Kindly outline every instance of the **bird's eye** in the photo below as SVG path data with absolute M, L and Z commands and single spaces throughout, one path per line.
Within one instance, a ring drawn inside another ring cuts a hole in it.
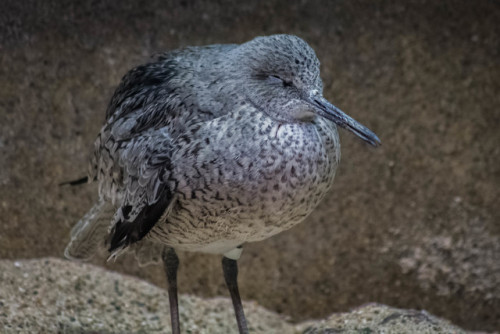
M 288 87 L 293 86 L 293 83 L 290 81 L 285 80 L 281 78 L 278 76 L 273 75 L 269 75 L 268 78 L 269 81 L 274 84 L 280 84 L 284 86 L 284 87 Z

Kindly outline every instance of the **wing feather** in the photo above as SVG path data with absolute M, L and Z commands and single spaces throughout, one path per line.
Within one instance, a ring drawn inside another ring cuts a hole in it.
M 116 215 L 110 235 L 110 252 L 116 252 L 142 239 L 151 229 L 170 209 L 173 202 L 176 185 L 171 159 L 172 153 L 174 149 L 172 141 L 167 132 L 158 130 L 146 134 L 130 142 L 121 149 L 120 162 L 122 169 L 127 171 L 124 175 L 123 201 Z

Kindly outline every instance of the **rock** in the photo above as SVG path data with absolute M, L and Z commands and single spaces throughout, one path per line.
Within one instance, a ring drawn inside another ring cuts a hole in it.
M 170 333 L 170 320 L 168 314 L 168 296 L 165 290 L 139 279 L 107 270 L 90 264 L 72 262 L 54 258 L 15 261 L 7 260 L 0 260 L 0 325 L 4 333 Z M 244 302 L 251 333 L 290 333 L 299 334 L 358 333 L 467 333 L 447 322 L 422 311 L 404 310 L 377 304 L 369 304 L 347 313 L 334 314 L 325 320 L 308 322 L 296 325 L 289 324 L 282 316 L 265 309 L 254 302 Z M 220 298 L 203 299 L 192 295 L 180 295 L 180 316 L 183 333 L 238 333 L 230 299 Z
M 166 291 L 149 283 L 130 276 L 126 276 L 91 265 L 52 258 L 35 260 L 12 261 L 4 260 L 0 261 L 0 294 L 2 304 L 0 308 L 0 328 L 4 328 L 6 333 L 170 333 L 170 324 L 168 298 Z M 181 295 L 179 301 L 181 326 L 184 333 L 236 333 L 237 329 L 231 302 L 228 298 L 203 299 L 189 295 Z M 251 301 L 244 305 L 252 333 L 292 333 L 294 329 L 278 315 L 266 310 Z
M 334 314 L 322 321 L 318 322 L 305 323 L 298 326 L 302 334 L 327 334 L 356 333 L 363 334 L 386 333 L 417 333 L 421 334 L 442 333 L 459 334 L 467 332 L 453 325 L 447 321 L 436 317 L 424 311 L 399 309 L 380 304 L 370 303 L 355 309 L 348 313 L 340 313 Z

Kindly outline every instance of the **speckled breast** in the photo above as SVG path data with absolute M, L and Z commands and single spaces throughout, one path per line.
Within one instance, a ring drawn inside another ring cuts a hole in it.
M 243 243 L 265 239 L 299 223 L 315 208 L 330 188 L 340 157 L 339 139 L 335 125 L 320 118 L 311 123 L 280 123 L 260 113 L 253 113 L 243 123 L 238 115 L 229 115 L 205 124 L 204 128 L 196 133 L 197 137 L 176 154 L 177 170 L 176 174 L 182 175 L 177 192 L 177 201 L 166 221 L 158 225 L 157 231 L 164 242 L 178 249 L 217 253 L 223 253 Z

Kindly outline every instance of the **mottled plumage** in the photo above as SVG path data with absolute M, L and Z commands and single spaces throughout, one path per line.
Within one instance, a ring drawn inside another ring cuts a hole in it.
M 117 89 L 106 113 L 106 121 L 96 141 L 88 178 L 99 183 L 99 203 L 74 228 L 66 256 L 74 258 L 88 258 L 106 241 L 110 251 L 115 255 L 132 246 L 142 262 L 150 262 L 156 252 L 144 252 L 146 248 L 161 250 L 161 244 L 179 250 L 229 254 L 244 243 L 266 239 L 299 223 L 314 209 L 331 187 L 340 156 L 340 147 L 336 124 L 347 128 L 372 145 L 378 144 L 378 138 L 370 131 L 341 112 L 323 98 L 318 59 L 312 49 L 298 37 L 285 35 L 257 38 L 245 44 L 191 47 L 163 54 L 152 62 L 135 68 L 126 75 Z

